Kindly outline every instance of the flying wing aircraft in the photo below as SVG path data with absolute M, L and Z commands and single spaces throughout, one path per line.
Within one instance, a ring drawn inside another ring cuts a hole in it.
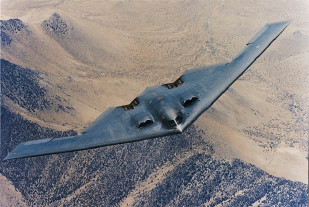
M 45 139 L 25 142 L 18 145 L 4 160 L 10 159 L 42 155 L 87 149 L 154 138 L 164 136 L 181 133 L 189 126 L 206 110 L 228 89 L 230 85 L 240 77 L 245 71 L 270 45 L 283 31 L 292 20 L 266 24 L 246 45 L 244 49 L 230 62 L 188 70 L 174 82 L 158 86 L 149 87 L 141 94 L 134 99 L 131 103 L 127 105 L 109 108 L 103 113 L 79 135 L 70 137 Z

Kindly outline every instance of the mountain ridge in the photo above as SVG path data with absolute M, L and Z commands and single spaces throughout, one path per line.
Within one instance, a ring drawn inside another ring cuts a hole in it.
M 10 63 L 11 67 L 6 67 L 0 82 L 9 84 L 8 88 L 1 88 L 13 93 L 2 96 L 3 105 L 2 126 L 3 155 L 20 142 L 27 140 L 68 135 L 79 132 L 109 107 L 128 104 L 147 87 L 173 82 L 186 70 L 231 60 L 265 23 L 294 19 L 290 25 L 237 82 L 182 135 L 78 152 L 32 158 L 1 163 L 0 172 L 22 193 L 27 205 L 53 205 L 74 206 L 82 204 L 95 205 L 155 205 L 184 205 L 189 203 L 197 205 L 245 205 L 260 206 L 279 205 L 288 206 L 290 201 L 295 205 L 306 206 L 308 190 L 308 109 L 308 61 L 309 45 L 308 40 L 307 1 L 291 2 L 214 2 L 199 1 L 189 2 L 140 2 L 133 4 L 128 1 L 115 2 L 65 1 L 6 1 L 2 3 L 1 25 L 9 23 L 8 30 L 1 30 L 1 58 Z M 27 93 L 39 94 L 33 104 L 31 98 L 20 96 Z M 45 100 L 49 103 L 50 107 L 43 107 Z M 225 173 L 230 180 L 220 176 Z M 64 34 L 56 35 L 63 30 Z M 11 75 L 14 70 L 20 71 Z

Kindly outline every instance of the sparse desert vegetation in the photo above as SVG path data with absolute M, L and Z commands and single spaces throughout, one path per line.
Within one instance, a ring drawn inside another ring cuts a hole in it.
M 308 1 L 262 1 L 258 2 L 214 1 L 175 1 L 171 2 L 151 1 L 140 2 L 120 1 L 19 1 L 1 1 L 1 91 L 2 99 L 1 122 L 1 153 L 3 159 L 19 142 L 50 137 L 66 136 L 78 133 L 108 107 L 128 104 L 148 86 L 172 82 L 188 69 L 229 61 L 243 48 L 250 39 L 265 23 L 293 19 L 292 23 L 284 32 L 231 88 L 183 134 L 140 142 L 70 153 L 9 161 L 0 163 L 1 182 L 6 186 L 0 195 L 9 205 L 48 206 L 106 205 L 113 206 L 181 206 L 185 205 L 200 206 L 204 205 L 241 206 L 308 206 L 308 120 L 309 80 L 308 64 L 309 42 Z

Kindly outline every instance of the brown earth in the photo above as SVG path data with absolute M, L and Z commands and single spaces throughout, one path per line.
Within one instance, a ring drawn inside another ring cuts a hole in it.
M 16 190 L 12 183 L 4 176 L 1 173 L 0 176 L 0 186 L 1 184 L 0 193 L 0 206 L 5 207 L 20 207 L 27 206 L 20 192 Z
M 50 94 L 68 100 L 67 105 L 74 108 L 74 112 L 37 111 L 30 113 L 8 101 L 8 105 L 28 119 L 41 125 L 63 130 L 71 129 L 80 130 L 89 124 L 103 111 L 109 107 L 127 104 L 143 91 L 145 87 L 173 81 L 187 69 L 229 61 L 241 50 L 254 34 L 268 22 L 272 22 L 293 19 L 292 23 L 261 57 L 250 68 L 212 107 L 199 118 L 196 125 L 207 132 L 204 139 L 214 144 L 216 156 L 229 159 L 238 158 L 253 164 L 271 174 L 294 181 L 308 182 L 308 92 L 309 84 L 308 75 L 309 32 L 308 13 L 309 3 L 305 1 L 266 1 L 257 2 L 241 1 L 175 1 L 171 2 L 153 1 L 134 2 L 118 1 L 90 2 L 86 1 L 1 1 L 1 20 L 19 18 L 26 27 L 20 31 L 11 31 L 10 36 L 13 40 L 9 46 L 2 45 L 1 57 L 11 62 L 41 73 L 41 85 L 47 88 Z M 145 184 L 141 184 L 141 189 L 149 187 Z

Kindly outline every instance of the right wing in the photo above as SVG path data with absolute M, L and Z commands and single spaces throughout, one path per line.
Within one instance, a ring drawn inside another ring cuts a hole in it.
M 267 24 L 246 44 L 246 46 L 231 62 L 205 67 L 195 69 L 186 71 L 181 78 L 183 84 L 179 87 L 175 89 L 175 93 L 182 90 L 184 91 L 189 87 L 193 92 L 191 98 L 193 93 L 199 100 L 190 106 L 186 107 L 185 111 L 190 115 L 185 117 L 185 122 L 183 125 L 183 129 L 189 126 L 206 110 L 238 79 L 270 45 L 284 30 L 289 25 L 290 21 L 285 21 Z M 191 97 L 188 95 L 187 99 Z

